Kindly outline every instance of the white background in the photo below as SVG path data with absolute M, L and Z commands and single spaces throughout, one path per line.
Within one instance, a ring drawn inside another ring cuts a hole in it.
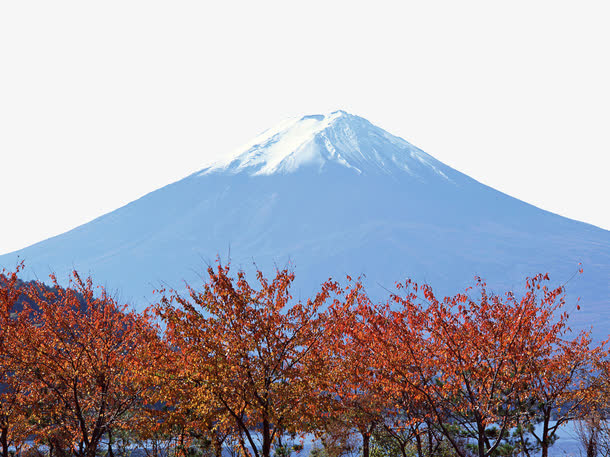
M 285 117 L 344 109 L 408 140 L 445 163 L 490 186 L 552 212 L 610 229 L 609 195 L 610 115 L 610 20 L 607 1 L 447 1 L 397 2 L 373 1 L 165 1 L 6 0 L 0 3 L 0 253 L 6 253 L 68 230 L 195 171 L 213 159 L 228 153 Z

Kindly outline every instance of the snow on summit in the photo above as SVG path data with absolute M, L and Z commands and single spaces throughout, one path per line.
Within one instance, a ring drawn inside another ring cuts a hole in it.
M 320 170 L 332 165 L 338 165 L 350 169 L 359 174 L 380 173 L 391 174 L 398 170 L 419 177 L 432 173 L 448 179 L 443 170 L 445 166 L 432 157 L 406 141 L 393 135 L 363 119 L 340 110 L 326 114 L 308 115 L 298 118 L 290 118 L 265 131 L 227 158 L 219 161 L 202 170 L 201 175 L 217 172 L 242 173 L 253 175 L 285 174 L 294 172 L 302 167 L 315 167 Z

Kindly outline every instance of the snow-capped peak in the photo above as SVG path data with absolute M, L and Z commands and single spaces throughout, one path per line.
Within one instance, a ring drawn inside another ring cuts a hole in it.
M 385 173 L 390 174 L 398 170 L 418 176 L 432 172 L 448 179 L 442 170 L 445 166 L 429 155 L 402 139 L 391 134 L 362 118 L 340 110 L 325 114 L 309 115 L 284 120 L 272 128 L 265 131 L 227 157 L 202 170 L 200 174 L 208 174 L 213 172 L 246 173 L 253 175 L 266 175 L 291 173 L 304 166 L 322 169 L 332 163 L 351 169 L 357 173 Z

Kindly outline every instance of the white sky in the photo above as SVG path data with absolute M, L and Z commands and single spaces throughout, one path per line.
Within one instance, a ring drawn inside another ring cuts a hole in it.
M 449 165 L 490 186 L 545 209 L 610 229 L 610 25 L 610 4 L 606 1 L 420 1 L 234 1 L 6 0 L 0 4 L 0 253 L 10 252 L 77 226 L 201 168 L 209 160 L 226 154 L 286 117 L 346 109 L 405 139 Z

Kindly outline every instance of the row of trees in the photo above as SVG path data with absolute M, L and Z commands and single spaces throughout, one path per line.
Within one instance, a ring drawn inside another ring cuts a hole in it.
M 74 272 L 69 287 L 60 287 L 52 276 L 54 287 L 18 281 L 18 271 L 0 274 L 0 443 L 4 457 L 24 449 L 26 441 L 44 446 L 52 456 L 94 457 L 104 442 L 112 455 L 113 436 L 143 442 L 148 451 L 159 449 L 160 440 L 176 439 L 184 453 L 196 439 L 218 457 L 228 448 L 246 457 L 266 457 L 287 452 L 286 439 L 313 432 L 332 456 L 346 451 L 356 434 L 364 457 L 380 452 L 397 457 L 445 455 L 478 456 L 548 454 L 559 426 L 568 421 L 599 416 L 610 398 L 610 367 L 604 345 L 594 345 L 588 333 L 572 334 L 567 326 L 562 288 L 548 289 L 546 275 L 528 279 L 522 296 L 491 294 L 482 280 L 465 293 L 438 300 L 431 288 L 406 281 L 382 304 L 371 303 L 360 282 L 349 279 L 345 288 L 329 279 L 314 297 L 295 302 L 289 291 L 295 275 L 284 269 L 268 280 L 259 270 L 254 288 L 240 271 L 233 278 L 229 266 L 208 267 L 209 278 L 201 290 L 189 288 L 186 297 L 171 291 L 160 291 L 158 303 L 137 314 Z

